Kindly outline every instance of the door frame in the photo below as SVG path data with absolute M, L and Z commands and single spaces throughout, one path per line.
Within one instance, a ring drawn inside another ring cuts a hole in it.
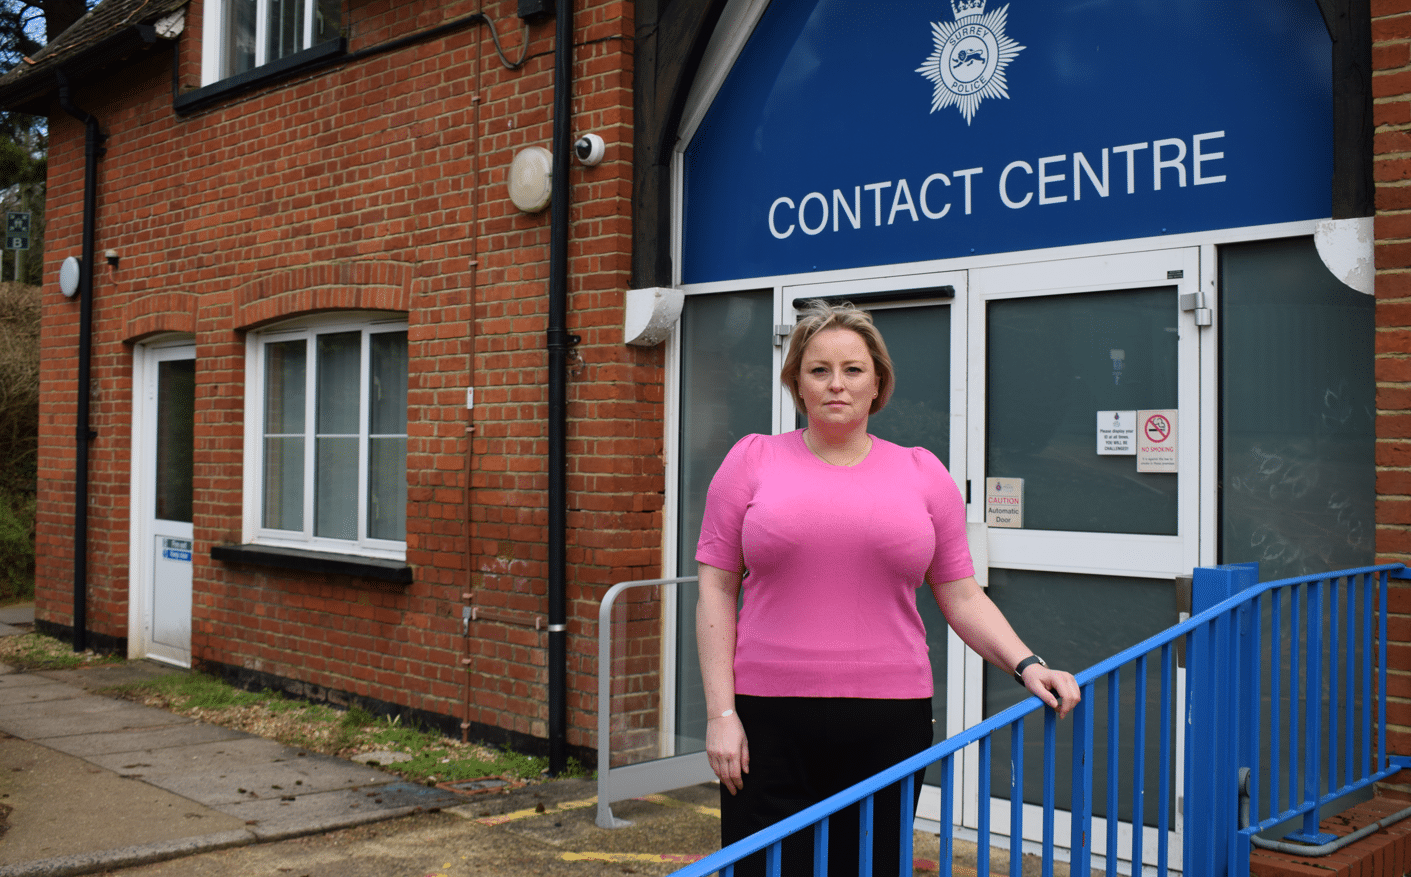
M 155 500 L 151 488 L 156 456 L 155 412 L 158 363 L 169 360 L 197 358 L 194 337 L 186 334 L 169 334 L 134 346 L 132 377 L 132 418 L 130 460 L 128 619 L 128 659 L 151 658 L 189 668 L 191 661 L 189 646 L 185 655 L 154 654 L 151 634 L 154 608 L 149 598 L 154 570 L 152 547 L 154 538 Z
M 949 414 L 951 423 L 948 470 L 964 498 L 967 494 L 967 483 L 978 477 L 972 467 L 975 435 L 967 423 L 971 376 L 975 363 L 972 334 L 974 292 L 966 269 L 893 274 L 887 273 L 856 279 L 782 285 L 778 301 L 780 326 L 792 326 L 796 319 L 792 304 L 796 298 L 865 296 L 878 295 L 877 299 L 854 302 L 864 308 L 934 306 L 950 308 L 950 365 Z M 961 640 L 953 629 L 948 629 L 945 642 L 947 660 L 945 737 L 950 738 L 982 720 L 984 660 Z M 975 576 L 982 586 L 988 586 L 987 564 L 988 544 L 982 518 L 977 525 L 968 510 L 975 506 L 972 488 L 967 510 L 967 533 L 976 565 Z M 957 761 L 956 804 L 961 804 L 967 778 L 977 787 L 978 751 L 970 746 Z M 788 392 L 782 386 L 776 387 L 776 433 L 794 430 L 794 407 Z M 939 821 L 941 810 L 940 788 L 925 784 L 918 803 L 917 816 L 923 820 Z M 889 302 L 885 294 L 941 287 L 950 286 L 955 290 L 952 297 Z
M 998 568 L 1168 579 L 1213 562 L 1216 502 L 1212 483 L 1217 461 L 1214 439 L 1216 343 L 1213 315 L 1215 287 L 1215 246 L 1194 246 L 1144 249 L 1086 257 L 1026 261 L 971 270 L 971 357 L 967 426 L 971 430 L 969 470 L 981 479 L 1004 475 L 985 470 L 988 302 L 1109 291 L 1175 287 L 1178 323 L 1177 454 L 1180 477 L 1177 496 L 1177 534 L 1173 536 L 1052 531 L 989 529 L 989 565 Z M 964 788 L 957 809 L 961 826 L 974 829 L 979 823 L 977 774 L 967 770 L 956 785 Z M 1042 842 L 1044 813 L 1038 805 L 1023 805 L 1023 840 L 1028 844 Z M 1172 763 L 1174 795 L 1183 795 L 1183 723 L 1177 723 L 1174 745 L 1177 756 Z M 1181 823 L 1178 814 L 1169 829 L 1168 853 L 1172 867 L 1181 868 Z M 1010 801 L 993 795 L 989 802 L 991 825 L 1008 825 Z M 1159 836 L 1157 828 L 1143 827 L 1144 860 L 1155 861 Z M 1068 837 L 1070 814 L 1061 806 L 1054 813 L 1054 837 Z M 1107 821 L 1094 819 L 1092 844 L 1095 851 L 1106 847 Z M 1118 821 L 1119 849 L 1130 850 L 1133 825 Z M 983 494 L 968 509 L 972 523 L 985 520 Z M 1184 702 L 1184 670 L 1176 669 L 1175 702 Z M 983 697 L 983 684 L 965 690 L 967 699 Z
M 677 284 L 685 296 L 704 295 L 752 289 L 774 288 L 780 322 L 785 309 L 784 288 L 835 286 L 839 284 L 882 284 L 898 290 L 906 277 L 936 273 L 967 272 L 971 301 L 976 301 L 975 274 L 1015 266 L 1126 258 L 1130 255 L 1169 250 L 1188 250 L 1198 253 L 1197 286 L 1201 307 L 1219 313 L 1218 252 L 1220 245 L 1318 234 L 1317 219 L 1264 225 L 1236 227 L 1158 237 L 1140 238 L 895 265 L 867 266 L 799 274 L 756 276 L 694 284 Z M 1199 386 L 1203 388 L 1196 448 L 1184 441 L 1187 450 L 1198 450 L 1198 523 L 1195 537 L 1197 556 L 1191 567 L 1217 563 L 1218 383 L 1219 320 L 1200 329 Z M 675 435 L 679 426 L 680 334 L 675 331 L 665 349 L 666 496 L 663 576 L 675 575 L 677 555 L 683 549 L 676 544 L 677 469 L 679 449 Z M 939 789 L 925 786 L 917 819 L 919 828 L 934 824 L 939 816 Z M 983 466 L 983 431 L 966 438 L 968 471 L 975 473 Z M 956 787 L 955 823 L 960 837 L 976 822 L 964 817 L 963 763 Z M 983 528 L 983 491 L 977 501 L 973 491 L 967 510 L 967 519 Z M 680 217 L 682 164 L 679 152 L 673 166 L 673 182 L 678 195 L 674 214 Z M 676 628 L 668 620 L 663 631 L 667 642 L 674 642 Z M 1176 748 L 1176 776 L 1185 774 L 1180 747 Z M 1171 829 L 1178 838 L 1183 829 L 1178 811 Z M 673 225 L 679 260 L 681 223 Z M 974 790 L 968 797 L 971 815 L 977 812 Z M 1179 843 L 1171 847 L 1173 865 L 1179 862 Z M 782 359 L 782 348 L 776 345 L 775 372 Z M 953 650 L 947 656 L 952 667 L 960 663 Z M 666 682 L 664 695 L 671 696 L 674 682 Z M 970 315 L 983 310 L 982 304 L 969 306 Z M 1177 702 L 1183 702 L 1183 686 L 1177 686 Z M 948 708 L 948 716 L 962 714 L 964 710 Z M 978 713 L 964 724 L 970 726 L 980 720 Z M 973 684 L 978 692 L 981 681 L 978 677 Z M 952 436 L 961 425 L 953 423 Z M 972 342 L 971 359 L 977 356 Z M 1182 280 L 1191 281 L 1191 271 Z
M 1213 347 L 1203 342 L 1207 329 L 1197 326 L 1195 312 L 1178 310 L 1178 355 L 1180 362 L 1178 393 L 1177 452 L 1181 480 L 1178 490 L 1177 536 L 996 529 L 990 532 L 990 564 L 1000 568 L 1049 570 L 1098 575 L 1116 574 L 1150 578 L 1167 578 L 1187 573 L 1200 564 L 1202 463 L 1202 392 L 1203 358 Z M 1195 247 L 1135 251 L 1098 257 L 1026 262 L 972 271 L 971 350 L 968 427 L 971 431 L 969 469 L 978 479 L 1005 475 L 985 471 L 988 303 L 992 301 L 1147 288 L 1175 287 L 1178 296 L 1201 293 L 1201 251 Z M 969 521 L 984 521 L 984 502 L 971 502 Z

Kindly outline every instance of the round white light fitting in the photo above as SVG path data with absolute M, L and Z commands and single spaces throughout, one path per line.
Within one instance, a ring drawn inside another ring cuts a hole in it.
M 522 212 L 531 213 L 540 211 L 551 202 L 552 154 L 544 147 L 530 146 L 520 151 L 513 160 L 509 171 L 508 186 L 511 201 Z
M 70 256 L 63 261 L 60 268 L 59 281 L 61 292 L 67 297 L 73 297 L 78 290 L 81 276 L 82 265 L 78 257 Z

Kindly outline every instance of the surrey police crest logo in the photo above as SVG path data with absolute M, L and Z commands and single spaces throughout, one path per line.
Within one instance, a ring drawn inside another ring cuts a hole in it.
M 984 98 L 1008 98 L 1005 73 L 1006 67 L 1024 48 L 1005 34 L 1008 4 L 986 15 L 984 10 L 986 0 L 950 0 L 955 22 L 934 22 L 932 26 L 935 50 L 916 71 L 934 82 L 931 113 L 955 104 L 969 125 Z

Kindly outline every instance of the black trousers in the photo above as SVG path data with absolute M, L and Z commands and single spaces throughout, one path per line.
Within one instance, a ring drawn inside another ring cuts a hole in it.
M 931 699 L 780 698 L 737 695 L 735 708 L 746 732 L 750 755 L 750 770 L 736 796 L 721 787 L 722 845 L 728 845 L 851 786 L 929 747 L 932 741 Z M 876 793 L 874 800 L 873 873 L 877 877 L 894 877 L 902 873 L 899 857 L 900 830 L 900 783 Z M 833 877 L 858 874 L 859 858 L 858 805 L 852 805 L 829 819 L 828 874 Z M 813 830 L 809 828 L 784 840 L 780 872 L 787 877 L 809 877 L 813 872 Z M 764 875 L 764 854 L 749 856 L 734 869 L 736 877 Z M 922 772 L 915 774 L 912 805 L 913 814 L 919 796 Z M 912 872 L 908 861 L 905 874 Z

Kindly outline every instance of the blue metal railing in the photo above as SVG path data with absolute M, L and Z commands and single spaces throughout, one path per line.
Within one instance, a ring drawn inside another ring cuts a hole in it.
M 1033 696 L 843 792 L 674 873 L 676 877 L 700 877 L 717 872 L 732 877 L 735 863 L 763 850 L 768 875 L 780 874 L 782 839 L 806 829 L 814 833 L 813 874 L 825 875 L 829 816 L 861 801 L 859 875 L 870 877 L 873 843 L 900 844 L 903 877 L 912 874 L 912 776 L 933 764 L 940 765 L 939 872 L 952 873 L 958 766 L 974 748 L 975 817 L 976 873 L 990 874 L 992 838 L 1007 835 L 1009 875 L 1021 875 L 1026 819 L 1041 852 L 1043 877 L 1051 877 L 1061 846 L 1055 836 L 1057 823 L 1067 817 L 1070 873 L 1090 873 L 1096 856 L 1107 874 L 1152 870 L 1161 876 L 1177 869 L 1200 877 L 1249 874 L 1250 835 L 1294 819 L 1303 827 L 1294 837 L 1317 843 L 1320 808 L 1402 769 L 1405 760 L 1389 758 L 1385 746 L 1387 577 L 1411 577 L 1399 563 L 1258 584 L 1256 564 L 1196 569 L 1191 618 L 1076 675 L 1084 697 L 1065 723 L 1071 744 L 1071 764 L 1059 765 L 1057 716 Z M 870 818 L 874 794 L 900 782 L 903 829 L 898 837 L 874 838 Z M 1026 718 L 1042 710 L 1041 789 L 1036 802 L 1025 805 Z M 1008 825 L 1000 832 L 990 823 L 995 741 L 1008 742 L 1008 798 Z M 1238 825 L 1240 768 L 1248 768 L 1250 825 Z M 1103 743 L 1101 799 L 1094 797 L 1095 738 Z M 1067 812 L 1058 806 L 1060 780 L 1068 785 Z M 1130 672 L 1130 698 L 1124 694 L 1123 670 Z

